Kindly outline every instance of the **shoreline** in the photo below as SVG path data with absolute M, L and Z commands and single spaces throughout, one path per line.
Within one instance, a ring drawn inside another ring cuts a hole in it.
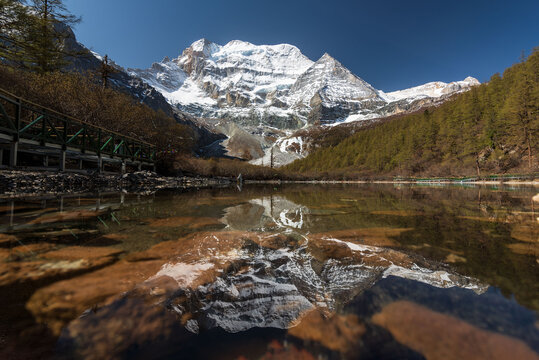
M 451 180 L 437 180 L 433 179 L 431 180 L 415 180 L 417 181 L 409 180 L 268 180 L 264 181 L 258 180 L 245 180 L 244 184 L 326 184 L 412 184 L 419 185 L 423 184 L 428 185 L 509 185 L 520 185 L 535 186 L 539 187 L 539 180 L 485 180 L 473 181 Z
M 56 195 L 63 195 L 85 193 L 108 192 L 121 192 L 139 194 L 150 194 L 162 189 L 186 189 L 208 187 L 228 186 L 234 183 L 228 179 L 215 178 L 171 177 L 161 176 L 149 171 L 143 171 L 121 175 L 115 174 L 91 174 L 47 172 L 9 171 L 0 171 L 0 199 L 22 197 Z
M 91 174 L 48 172 L 38 172 L 14 170 L 1 170 L 0 175 L 0 198 L 9 198 L 31 196 L 69 194 L 96 192 L 120 192 L 146 194 L 165 189 L 190 189 L 208 187 L 237 186 L 236 179 L 223 178 L 173 177 L 161 176 L 151 171 L 141 171 L 122 175 L 114 174 Z M 505 178 L 479 179 L 474 178 L 456 179 L 426 179 L 357 180 L 244 180 L 243 184 L 248 185 L 253 184 L 321 184 L 393 184 L 434 186 L 439 185 L 483 186 L 487 185 L 508 186 L 528 186 L 539 187 L 539 179 L 534 175 L 527 176 L 509 176 Z

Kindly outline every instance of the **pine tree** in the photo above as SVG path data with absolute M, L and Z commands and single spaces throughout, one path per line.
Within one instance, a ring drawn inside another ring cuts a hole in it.
M 28 33 L 32 18 L 28 8 L 24 6 L 22 0 L 0 0 L 0 58 L 3 62 L 15 65 L 22 65 L 26 59 L 25 50 L 28 46 L 25 37 Z
M 534 138 L 538 131 L 539 113 L 538 109 L 539 105 L 537 77 L 537 69 L 535 69 L 539 53 L 536 50 L 529 62 L 518 64 L 517 71 L 515 75 L 515 82 L 513 88 L 504 105 L 503 112 L 508 121 L 508 126 L 511 136 L 517 144 L 524 146 L 527 150 L 529 167 L 532 168 L 532 162 Z
M 115 68 L 111 65 L 110 64 L 108 57 L 108 55 L 105 55 L 101 62 L 101 64 L 98 70 L 100 76 L 102 81 L 103 87 L 104 89 L 108 87 L 108 81 L 110 77 L 113 73 L 117 72 Z
M 30 61 L 30 66 L 39 72 L 44 73 L 58 70 L 67 65 L 66 57 L 76 55 L 69 52 L 64 46 L 65 39 L 69 36 L 68 27 L 80 22 L 80 18 L 73 15 L 68 11 L 62 0 L 32 0 L 31 11 L 34 15 L 26 37 L 27 45 L 26 52 Z

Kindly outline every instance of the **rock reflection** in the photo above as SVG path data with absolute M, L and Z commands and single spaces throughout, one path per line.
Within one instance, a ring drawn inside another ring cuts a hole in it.
M 275 234 L 235 231 L 197 234 L 191 238 L 159 244 L 147 252 L 146 256 L 155 258 L 160 254 L 162 259 L 174 254 L 175 260 L 166 262 L 135 291 L 141 296 L 153 298 L 184 319 L 186 329 L 193 332 L 218 328 L 234 333 L 248 330 L 255 327 L 266 327 L 287 329 L 298 325 L 304 316 L 317 308 L 331 313 L 385 276 L 396 276 L 412 279 L 440 287 L 460 286 L 482 292 L 486 287 L 470 278 L 438 269 L 439 265 L 421 259 L 421 267 L 407 255 L 395 250 L 357 244 L 318 236 L 298 238 Z

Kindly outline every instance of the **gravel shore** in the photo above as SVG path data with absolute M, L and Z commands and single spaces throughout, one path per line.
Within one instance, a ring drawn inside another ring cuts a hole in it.
M 23 195 L 54 194 L 62 194 L 99 191 L 124 191 L 136 193 L 147 193 L 162 189 L 184 188 L 228 185 L 232 182 L 227 179 L 216 179 L 181 177 L 165 177 L 149 171 L 143 171 L 121 175 L 64 173 L 54 172 L 0 171 L 0 197 L 10 197 Z

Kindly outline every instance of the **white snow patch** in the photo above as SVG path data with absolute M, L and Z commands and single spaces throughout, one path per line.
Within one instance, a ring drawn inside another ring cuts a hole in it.
M 457 282 L 458 278 L 455 276 L 445 271 L 437 271 L 426 269 L 415 264 L 410 268 L 406 268 L 396 265 L 392 265 L 384 271 L 383 278 L 390 276 L 394 276 L 425 283 L 440 288 L 448 288 L 457 286 L 463 288 L 472 290 L 478 293 L 482 293 L 486 290 L 485 286 L 471 281 L 468 283 Z M 468 279 L 465 276 L 464 279 Z
M 166 264 L 162 266 L 158 273 L 148 280 L 152 280 L 162 276 L 167 276 L 173 278 L 177 282 L 180 287 L 185 287 L 191 285 L 192 282 L 198 278 L 203 271 L 213 268 L 215 264 L 207 263 L 201 263 L 189 264 L 180 262 L 175 264 Z
M 334 238 L 324 238 L 324 240 L 340 243 L 347 245 L 351 250 L 356 251 L 363 252 L 367 251 L 374 252 L 380 252 L 382 249 L 378 247 L 372 246 L 353 243 L 344 241 Z
M 468 77 L 463 80 L 449 83 L 441 82 L 432 82 L 422 85 L 402 90 L 386 93 L 382 91 L 379 91 L 379 96 L 389 102 L 397 101 L 405 99 L 415 100 L 427 97 L 436 98 L 452 93 L 468 90 L 470 87 L 480 85 L 480 82 L 476 79 L 472 77 Z

